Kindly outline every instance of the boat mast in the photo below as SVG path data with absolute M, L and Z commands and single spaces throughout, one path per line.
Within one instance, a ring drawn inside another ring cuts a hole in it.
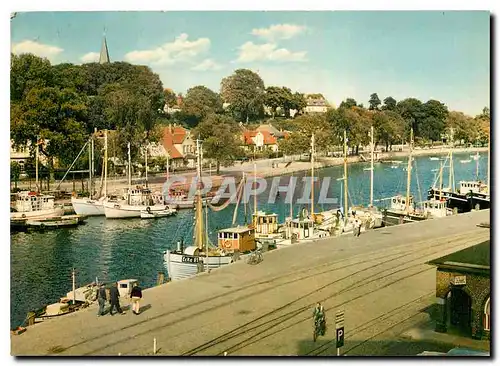
M 88 147 L 89 168 L 89 178 L 88 187 L 89 195 L 89 199 L 92 199 L 92 146 L 93 140 L 92 142 L 92 137 L 91 135 L 90 142 L 91 142 Z
M 476 181 L 480 180 L 479 179 L 479 152 L 476 152 Z
M 94 134 L 92 135 L 91 142 L 92 155 L 91 156 L 91 166 L 92 176 L 95 179 L 94 175 L 95 171 L 95 167 L 94 156 L 95 158 L 94 149 L 94 139 L 95 135 L 97 132 L 97 128 L 94 129 Z M 92 198 L 92 195 L 89 197 Z M 94 183 L 93 180 L 92 183 Z M 90 191 L 93 192 L 93 190 Z
M 257 217 L 258 208 L 257 205 L 257 195 L 255 191 L 256 189 L 257 184 L 256 175 L 257 170 L 256 169 L 255 149 L 255 147 L 254 146 L 254 166 L 253 164 L 254 172 L 254 180 L 253 185 L 255 185 L 254 188 L 254 214 L 256 219 Z M 254 223 L 254 227 L 256 224 L 257 223 Z
M 444 162 L 440 161 L 440 175 L 439 192 L 439 200 L 443 199 L 442 198 L 443 182 L 442 184 L 443 178 L 443 163 Z
M 346 224 L 347 222 L 348 210 L 348 192 L 347 171 L 347 132 L 348 131 L 344 130 L 344 188 L 344 220 Z
M 449 182 L 450 192 L 453 192 L 454 190 L 454 177 L 453 158 L 453 144 L 454 146 L 453 139 L 453 128 L 451 128 L 451 134 L 450 132 L 451 138 L 451 146 L 449 156 Z
M 107 132 L 107 128 L 104 132 L 104 196 L 107 197 L 107 172 L 108 154 L 108 147 Z
M 370 207 L 373 207 L 373 189 L 374 169 L 374 129 L 372 124 L 370 133 L 371 137 L 371 160 L 370 179 Z
M 148 150 L 146 146 L 145 151 L 145 183 L 147 189 L 148 187 L 148 159 L 147 161 L 148 155 Z
M 311 140 L 311 217 L 314 221 L 314 164 L 315 144 L 315 137 L 314 133 L 312 133 Z
M 488 155 L 487 172 L 487 191 L 489 198 L 490 196 L 490 138 L 491 132 L 489 132 L 488 147 Z
M 128 195 L 128 204 L 130 204 L 131 185 L 131 153 L 130 148 L 131 150 L 130 143 L 129 141 L 127 145 L 128 149 L 128 189 L 129 191 L 127 197 Z
M 167 182 L 169 178 L 169 154 L 167 151 Z
M 35 153 L 36 157 L 35 156 L 36 166 L 36 188 L 38 193 L 40 192 L 39 181 L 38 169 L 39 157 L 39 140 L 40 140 L 39 136 L 37 136 L 36 143 L 36 149 Z
M 406 202 L 405 209 L 405 210 L 407 214 L 409 210 L 410 196 L 411 176 L 412 162 L 412 158 L 413 138 L 413 128 L 411 128 L 410 133 L 409 154 L 408 164 L 407 173 L 407 181 Z
M 244 197 L 243 201 L 244 205 L 244 214 L 245 218 L 244 219 L 245 224 L 247 224 L 247 207 L 246 194 L 246 190 L 245 186 L 246 186 L 245 172 L 243 171 L 242 175 L 243 183 L 243 188 L 242 186 L 243 192 L 243 197 Z
M 200 186 L 201 182 L 201 164 L 200 160 L 201 150 L 200 142 L 197 138 L 196 142 L 197 152 L 197 185 L 196 198 L 195 205 L 196 203 L 195 232 L 195 245 L 201 250 L 203 250 L 203 239 L 204 235 L 203 224 L 203 211 Z

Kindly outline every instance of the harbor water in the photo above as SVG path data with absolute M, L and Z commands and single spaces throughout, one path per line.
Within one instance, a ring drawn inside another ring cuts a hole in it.
M 108 220 L 104 217 L 89 217 L 86 224 L 72 229 L 62 229 L 44 233 L 12 233 L 11 241 L 11 328 L 18 327 L 24 320 L 28 311 L 56 301 L 70 291 L 72 285 L 71 270 L 75 267 L 77 287 L 93 281 L 109 281 L 130 278 L 138 279 L 143 288 L 154 286 L 159 272 L 167 272 L 163 262 L 163 251 L 176 248 L 176 242 L 182 237 L 187 245 L 192 241 L 193 225 L 193 210 L 180 210 L 176 216 L 154 220 L 131 219 L 125 220 Z M 374 200 L 406 193 L 407 159 L 401 159 L 401 163 L 396 165 L 376 163 L 374 170 Z M 415 158 L 411 190 L 416 202 L 426 199 L 428 189 L 433 183 L 438 173 L 440 161 L 425 156 Z M 349 205 L 368 204 L 370 195 L 370 163 L 360 163 L 348 166 Z M 338 198 L 338 203 L 323 204 L 315 203 L 315 212 L 340 206 L 342 183 L 336 179 L 343 177 L 343 166 L 337 166 L 318 170 L 314 173 L 319 177 L 331 177 L 327 198 Z M 290 205 L 285 202 L 286 194 L 282 192 L 273 204 L 268 202 L 272 178 L 268 178 L 268 189 L 258 197 L 258 210 L 277 212 L 281 223 L 290 213 Z M 231 204 L 224 211 L 208 213 L 209 237 L 213 244 L 217 244 L 217 230 L 231 226 L 235 204 Z M 476 176 L 476 162 L 470 157 L 470 153 L 454 154 L 454 168 L 456 187 L 460 180 L 473 180 Z M 303 195 L 303 178 L 310 175 L 309 171 L 294 173 L 298 178 L 294 201 Z M 479 162 L 479 178 L 486 181 L 488 159 L 486 153 L 482 153 Z M 240 204 L 237 223 L 245 224 L 245 206 Z M 443 185 L 448 187 L 448 169 L 443 172 Z M 289 183 L 286 173 L 279 182 L 283 187 Z M 304 205 L 297 204 L 293 206 L 295 216 Z M 247 223 L 253 208 L 250 204 L 247 208 Z M 319 183 L 315 189 L 315 197 L 319 199 L 320 191 Z M 386 203 L 381 201 L 374 204 L 383 207 Z M 468 163 L 460 162 L 470 159 Z

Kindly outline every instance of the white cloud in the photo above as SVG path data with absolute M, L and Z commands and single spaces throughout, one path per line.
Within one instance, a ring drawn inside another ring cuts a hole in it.
M 80 59 L 83 63 L 87 63 L 98 62 L 99 60 L 100 54 L 96 52 L 89 52 L 81 57 Z
M 199 64 L 193 67 L 192 70 L 199 71 L 219 70 L 223 67 L 221 65 L 216 63 L 214 60 L 210 59 L 206 59 Z
M 239 47 L 239 56 L 236 62 L 270 61 L 283 62 L 297 62 L 306 61 L 306 51 L 296 52 L 292 52 L 284 48 L 277 49 L 277 45 L 272 43 L 260 44 L 255 44 L 252 42 L 247 42 Z
M 206 38 L 201 38 L 189 42 L 187 34 L 183 33 L 176 38 L 173 42 L 166 43 L 156 48 L 148 50 L 138 50 L 130 52 L 125 55 L 125 60 L 134 63 L 147 63 L 157 65 L 172 65 L 181 62 L 187 62 L 192 61 L 198 56 L 205 53 L 209 49 L 211 44 L 210 39 Z
M 56 46 L 49 45 L 30 40 L 25 40 L 11 45 L 11 52 L 15 54 L 31 53 L 37 56 L 46 58 L 52 61 L 64 50 Z
M 304 26 L 289 24 L 277 24 L 271 26 L 268 28 L 260 28 L 252 30 L 251 34 L 265 39 L 271 41 L 281 40 L 285 39 L 289 39 L 301 33 L 306 30 L 306 27 Z

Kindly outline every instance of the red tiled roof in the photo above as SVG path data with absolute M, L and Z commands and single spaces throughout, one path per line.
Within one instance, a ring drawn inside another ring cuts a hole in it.
M 243 141 L 245 145 L 254 145 L 255 143 L 253 139 L 259 132 L 263 135 L 264 141 L 264 145 L 270 145 L 275 144 L 277 143 L 277 139 L 267 131 L 248 131 L 248 130 L 243 132 Z
M 179 126 L 175 126 L 173 127 L 172 128 L 173 140 L 174 144 L 182 144 L 186 136 L 187 132 L 183 127 Z
M 170 128 L 166 127 L 163 132 L 162 143 L 163 146 L 168 153 L 170 157 L 170 158 L 174 159 L 179 158 L 183 158 L 183 155 L 175 148 L 174 144 L 175 144 L 173 136 L 175 136 L 174 135 L 170 133 Z

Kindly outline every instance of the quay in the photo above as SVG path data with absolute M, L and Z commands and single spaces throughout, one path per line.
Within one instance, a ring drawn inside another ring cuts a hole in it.
M 345 342 L 341 355 L 384 355 L 394 353 L 415 355 L 425 350 L 438 351 L 439 344 L 414 338 L 402 342 L 399 335 L 416 326 L 432 327 L 434 323 L 429 313 L 435 302 L 436 268 L 426 262 L 491 239 L 490 229 L 477 226 L 490 220 L 490 210 L 482 210 L 459 215 L 373 230 L 356 237 L 348 236 L 329 238 L 265 253 L 263 262 L 251 266 L 241 261 L 189 279 L 165 284 L 143 291 L 140 315 L 135 315 L 129 310 L 123 315 L 97 317 L 96 306 L 29 327 L 22 335 L 11 335 L 11 354 L 15 356 L 44 355 L 130 356 L 135 355 L 191 355 L 336 355 L 335 340 L 335 314 L 337 310 L 345 310 Z M 313 342 L 312 310 L 318 300 L 326 307 L 327 333 Z M 122 309 L 130 305 L 122 300 Z

